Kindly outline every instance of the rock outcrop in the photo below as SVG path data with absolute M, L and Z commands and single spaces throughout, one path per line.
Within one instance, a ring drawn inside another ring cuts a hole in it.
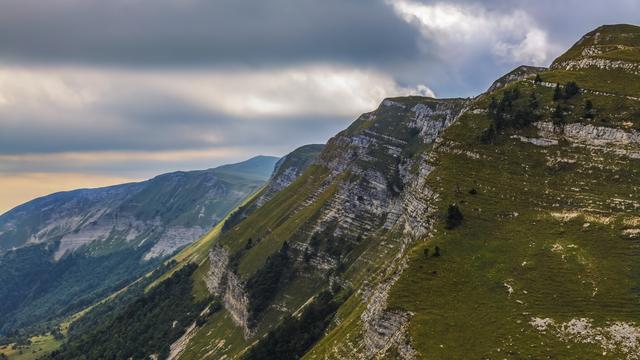
M 360 122 L 371 124 L 361 129 L 346 130 L 328 142 L 329 151 L 323 153 L 320 163 L 329 168 L 335 176 L 346 173 L 351 175 L 350 180 L 343 182 L 331 203 L 318 222 L 316 229 L 322 229 L 324 224 L 337 223 L 336 234 L 366 237 L 373 231 L 382 228 L 402 227 L 408 233 L 415 237 L 426 233 L 429 221 L 427 208 L 431 194 L 427 189 L 415 187 L 424 187 L 424 178 L 431 169 L 423 157 L 411 158 L 411 153 L 406 151 L 408 147 L 432 144 L 441 133 L 454 122 L 463 111 L 467 101 L 462 99 L 450 99 L 440 100 L 424 98 L 402 103 L 389 99 L 385 100 L 376 111 L 362 115 L 356 124 Z M 410 133 L 399 136 L 394 133 L 403 128 Z M 396 123 L 390 124 L 386 122 L 392 119 Z
M 510 83 L 526 79 L 546 70 L 546 68 L 542 67 L 538 67 L 522 65 L 513 70 L 500 78 L 493 83 L 492 84 L 487 91 L 489 93 L 504 87 Z
M 249 300 L 241 280 L 229 267 L 229 252 L 221 246 L 217 245 L 209 251 L 209 258 L 210 268 L 204 279 L 207 287 L 210 293 L 221 298 L 224 308 L 228 311 L 236 325 L 242 328 L 245 338 L 249 338 L 252 334 L 252 330 L 249 326 Z

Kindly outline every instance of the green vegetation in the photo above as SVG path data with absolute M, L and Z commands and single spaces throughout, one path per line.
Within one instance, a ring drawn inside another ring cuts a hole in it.
M 494 143 L 499 133 L 506 129 L 522 129 L 530 126 L 542 116 L 539 110 L 539 101 L 538 96 L 535 91 L 531 91 L 528 96 L 524 96 L 518 86 L 509 86 L 502 91 L 502 97 L 499 102 L 493 96 L 487 110 L 492 121 L 489 127 L 482 132 L 479 137 L 481 143 L 486 144 Z M 559 90 L 559 85 L 554 92 L 554 100 Z
M 582 59 L 585 48 L 590 47 L 595 47 L 600 51 L 594 57 L 600 58 L 629 61 L 640 62 L 640 56 L 638 56 L 638 47 L 640 47 L 640 30 L 638 26 L 622 24 L 608 25 L 601 26 L 587 34 L 567 51 L 553 62 L 554 65 L 560 63 L 570 60 Z
M 321 338 L 325 330 L 330 323 L 340 303 L 333 299 L 333 295 L 328 291 L 323 291 L 305 308 L 300 316 L 296 318 L 289 316 L 274 330 L 269 332 L 264 339 L 260 340 L 256 346 L 252 347 L 243 359 L 246 360 L 291 360 L 300 359 L 305 353 L 317 340 Z
M 57 262 L 52 260 L 53 246 L 42 244 L 18 249 L 0 256 L 0 266 L 3 270 L 0 274 L 0 296 L 3 300 L 3 305 L 0 309 L 1 333 L 14 338 L 27 337 L 31 334 L 49 330 L 54 324 L 73 313 L 86 307 L 127 285 L 145 272 L 149 271 L 158 265 L 158 261 L 140 261 L 150 246 L 146 246 L 136 249 L 124 249 L 97 257 L 89 256 L 80 251 L 64 257 Z
M 284 242 L 280 250 L 267 258 L 265 264 L 248 279 L 246 286 L 250 302 L 249 310 L 251 315 L 250 323 L 254 327 L 258 318 L 275 297 L 277 293 L 281 288 L 283 283 L 290 281 L 293 274 L 291 271 L 292 263 L 287 242 Z
M 100 189 L 80 190 L 55 194 L 32 201 L 0 217 L 0 231 L 6 225 L 12 231 L 1 231 L 0 246 L 0 296 L 3 304 L 0 308 L 0 343 L 9 343 L 23 340 L 52 330 L 66 317 L 91 305 L 126 286 L 158 266 L 160 258 L 145 259 L 144 256 L 163 235 L 163 229 L 173 226 L 192 228 L 197 232 L 212 227 L 232 209 L 241 203 L 244 197 L 259 188 L 273 171 L 273 167 L 278 159 L 274 157 L 258 157 L 241 163 L 228 165 L 209 170 L 164 174 L 142 183 L 126 184 Z M 61 237 L 69 233 L 78 233 L 84 229 L 101 224 L 102 218 L 95 219 L 95 206 L 105 213 L 106 239 L 96 235 L 96 240 L 59 259 L 53 259 Z M 50 230 L 51 239 L 41 244 L 26 246 L 3 252 L 9 246 L 19 246 L 51 221 L 64 222 L 65 217 L 83 217 L 81 223 L 71 230 L 61 225 Z M 111 222 L 114 217 L 125 223 L 133 220 L 153 224 L 143 230 L 132 230 L 136 237 L 130 237 L 128 231 L 121 230 Z M 69 212 L 56 212 L 50 209 L 64 209 Z M 161 220 L 163 227 L 152 225 Z
M 445 227 L 448 229 L 453 229 L 461 225 L 464 217 L 457 204 L 451 204 L 447 209 L 446 219 L 446 223 Z
M 293 175 L 297 176 L 313 164 L 324 147 L 322 144 L 311 144 L 299 147 L 279 160 L 276 164 L 271 179 L 273 181 L 279 181 L 283 177 L 288 177 Z M 276 184 L 269 184 L 265 189 L 252 200 L 235 210 L 225 221 L 221 230 L 223 233 L 236 226 L 250 214 L 257 209 L 257 201 L 260 197 L 269 195 L 266 191 L 273 191 L 270 186 L 276 186 Z
M 0 360 L 34 360 L 56 349 L 61 345 L 61 341 L 57 339 L 51 334 L 47 333 L 48 334 L 34 336 L 29 339 L 28 343 L 23 343 L 22 345 L 14 344 L 4 345 L 0 346 Z
M 184 296 L 191 293 L 191 275 L 196 268 L 194 263 L 181 269 L 140 298 L 127 306 L 125 310 L 99 326 L 94 330 L 79 337 L 50 354 L 47 358 L 54 359 L 144 359 L 150 354 L 156 354 L 165 359 L 169 352 L 169 345 L 179 338 L 190 324 L 198 319 L 199 315 L 211 301 L 195 302 L 191 296 Z
M 540 103 L 539 119 L 560 124 L 587 121 L 603 116 L 610 116 L 609 126 L 623 123 L 616 120 L 619 114 L 638 106 L 634 101 L 589 93 L 579 94 L 577 84 L 588 78 L 588 89 L 601 91 L 626 88 L 626 93 L 633 91 L 633 75 L 619 83 L 599 77 L 600 70 L 577 72 L 554 70 L 541 75 L 547 81 L 560 81 L 566 85 L 555 90 L 522 82 L 513 84 L 502 91 L 504 106 L 496 101 L 490 104 L 487 116 L 468 113 L 444 133 L 443 146 L 433 154 L 438 165 L 428 179 L 430 188 L 440 189 L 439 210 L 447 213 L 451 203 L 464 204 L 464 225 L 452 231 L 447 217 L 438 227 L 437 235 L 418 243 L 411 252 L 409 265 L 391 291 L 389 307 L 415 313 L 410 323 L 411 344 L 426 359 L 468 358 L 475 355 L 488 358 L 547 358 L 580 359 L 601 357 L 603 349 L 595 343 L 583 343 L 565 340 L 551 329 L 542 332 L 530 324 L 533 318 L 549 318 L 558 323 L 566 323 L 574 319 L 588 318 L 601 327 L 616 321 L 638 324 L 640 315 L 636 310 L 640 303 L 637 241 L 624 235 L 630 224 L 638 221 L 637 213 L 611 200 L 637 201 L 633 190 L 640 181 L 640 161 L 565 143 L 550 147 L 541 147 L 515 140 L 512 135 L 536 136 L 529 126 L 518 126 L 517 101 L 523 109 L 525 96 L 514 96 L 514 91 L 534 91 Z M 506 124 L 499 141 L 483 141 L 483 134 L 499 118 Z M 425 261 L 425 255 L 435 242 L 447 250 L 439 261 Z M 620 348 L 606 351 L 615 358 L 625 358 Z M 623 118 L 637 126 L 640 116 L 627 116 Z M 475 194 L 460 192 L 458 187 L 478 189 Z M 463 155 L 468 150 L 478 155 L 473 158 Z

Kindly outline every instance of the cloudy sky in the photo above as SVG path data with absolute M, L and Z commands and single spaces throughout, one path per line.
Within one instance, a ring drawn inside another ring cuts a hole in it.
M 583 34 L 603 23 L 637 23 L 640 5 L 637 0 L 428 1 L 417 0 L 0 0 L 0 212 L 37 195 L 78 187 L 97 186 L 147 178 L 166 171 L 207 168 L 261 154 L 282 155 L 302 144 L 324 142 L 363 112 L 374 109 L 383 97 L 414 94 L 442 97 L 474 96 L 488 87 L 493 80 L 519 64 L 546 65 Z

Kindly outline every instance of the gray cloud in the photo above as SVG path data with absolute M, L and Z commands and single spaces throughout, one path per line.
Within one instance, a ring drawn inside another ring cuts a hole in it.
M 324 141 L 360 113 L 375 107 L 383 97 L 414 93 L 428 93 L 428 89 L 399 87 L 390 77 L 380 72 L 324 65 L 293 67 L 263 71 L 231 71 L 208 70 L 202 71 L 128 70 L 78 67 L 0 68 L 0 154 L 115 151 L 173 151 L 215 148 L 271 146 L 285 141 L 291 145 L 292 139 L 314 142 Z
M 235 0 L 191 0 L 183 1 L 161 0 L 130 1 L 126 0 L 98 1 L 74 0 L 1 0 L 0 5 L 0 56 L 6 60 L 36 62 L 90 63 L 126 66 L 137 65 L 143 66 L 226 65 L 252 65 L 279 64 L 306 61 L 336 61 L 350 63 L 375 63 L 415 57 L 417 53 L 414 31 L 405 23 L 396 17 L 390 15 L 388 6 L 377 0 L 281 0 L 259 1 Z

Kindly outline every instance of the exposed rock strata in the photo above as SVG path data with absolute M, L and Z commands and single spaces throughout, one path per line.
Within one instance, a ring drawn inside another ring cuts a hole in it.
M 553 65 L 552 69 L 560 69 L 572 71 L 573 70 L 579 70 L 591 68 L 595 68 L 605 70 L 619 70 L 636 75 L 640 75 L 640 63 L 634 63 L 618 60 L 611 60 L 599 58 L 590 58 L 589 57 L 576 60 L 570 60 L 561 62 Z
M 221 246 L 214 246 L 209 253 L 209 258 L 210 266 L 209 271 L 205 277 L 205 282 L 208 289 L 212 294 L 221 298 L 224 307 L 229 313 L 235 324 L 242 328 L 245 338 L 249 338 L 252 334 L 248 321 L 249 317 L 249 300 L 241 280 L 229 267 L 229 252 Z

